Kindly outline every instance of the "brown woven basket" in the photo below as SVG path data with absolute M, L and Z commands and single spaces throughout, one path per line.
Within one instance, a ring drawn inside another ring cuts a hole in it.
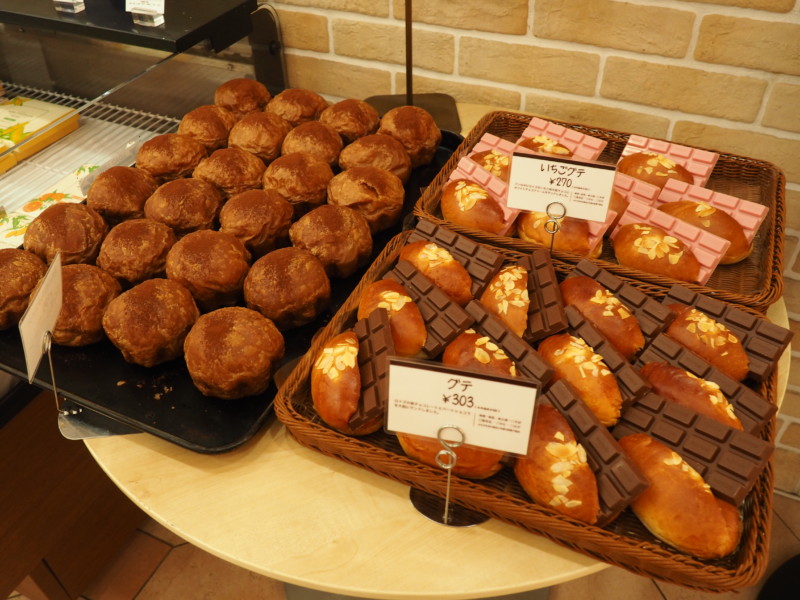
M 701 561 L 677 552 L 654 538 L 628 509 L 606 527 L 589 526 L 533 503 L 521 488 L 510 469 L 505 468 L 489 479 L 476 481 L 453 477 L 450 497 L 453 502 L 541 535 L 563 546 L 641 575 L 704 591 L 717 592 L 736 589 L 755 584 L 766 568 L 772 512 L 773 472 L 770 463 L 760 476 L 742 506 L 744 529 L 740 546 L 732 555 L 716 561 Z M 358 301 L 364 288 L 392 268 L 410 232 L 405 232 L 392 239 L 332 320 L 318 335 L 312 345 L 278 391 L 274 401 L 275 414 L 298 442 L 322 453 L 440 497 L 446 494 L 446 476 L 444 471 L 423 465 L 405 456 L 395 436 L 381 431 L 362 438 L 349 437 L 332 430 L 320 420 L 314 411 L 310 396 L 310 370 L 321 347 L 335 335 L 352 327 L 355 323 Z M 663 298 L 666 289 L 622 277 L 628 283 L 658 299 Z M 774 402 L 775 377 L 774 373 L 758 391 Z M 553 260 L 558 277 L 567 276 L 573 265 Z M 492 248 L 512 261 L 518 260 L 523 255 L 510 249 Z M 773 418 L 762 434 L 769 442 L 773 440 L 775 424 Z
M 747 259 L 736 264 L 718 266 L 705 286 L 690 283 L 678 282 L 698 292 L 709 293 L 722 300 L 751 307 L 763 313 L 782 295 L 783 247 L 785 220 L 785 177 L 782 171 L 770 163 L 741 156 L 719 153 L 719 159 L 707 184 L 708 188 L 746 200 L 767 206 L 769 211 L 753 241 L 753 252 Z M 532 116 L 515 113 L 493 112 L 484 116 L 475 126 L 425 191 L 414 207 L 414 214 L 440 224 L 444 223 L 440 208 L 441 191 L 460 159 L 467 155 L 486 132 L 510 141 L 516 141 L 528 125 Z M 673 279 L 636 270 L 619 265 L 609 244 L 606 240 L 598 262 L 601 267 L 614 274 L 668 288 L 677 282 Z M 583 133 L 606 141 L 607 145 L 598 160 L 616 164 L 630 134 L 600 129 L 577 124 L 558 123 Z M 449 227 L 486 244 L 503 247 L 526 253 L 535 247 L 530 243 L 519 239 L 462 227 L 446 222 Z M 562 261 L 574 263 L 581 258 L 573 254 L 557 251 L 552 254 Z

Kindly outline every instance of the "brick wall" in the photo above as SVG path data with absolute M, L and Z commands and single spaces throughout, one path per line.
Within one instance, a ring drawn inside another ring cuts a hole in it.
M 787 222 L 785 255 L 785 301 L 795 338 L 794 365 L 779 418 L 776 459 L 780 464 L 775 488 L 787 493 L 800 494 L 800 0 L 665 0 L 661 1 L 561 0 L 416 0 L 413 4 L 414 92 L 446 92 L 460 101 L 524 111 L 559 120 L 584 123 L 762 159 L 780 166 L 787 175 Z M 269 2 L 279 13 L 289 86 L 312 88 L 331 99 L 405 93 L 404 0 L 285 0 Z

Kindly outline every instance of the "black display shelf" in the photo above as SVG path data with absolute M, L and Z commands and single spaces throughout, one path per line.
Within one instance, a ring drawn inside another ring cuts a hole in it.
M 216 52 L 223 50 L 235 42 L 247 36 L 252 30 L 251 15 L 257 8 L 257 0 L 217 0 L 202 2 L 195 0 L 165 0 L 164 24 L 156 27 L 147 27 L 134 24 L 132 17 L 125 9 L 125 0 L 84 0 L 85 11 L 75 14 L 66 13 L 56 10 L 54 0 L 0 0 L 0 22 L 25 28 L 72 34 L 175 53 L 183 52 L 207 38 Z

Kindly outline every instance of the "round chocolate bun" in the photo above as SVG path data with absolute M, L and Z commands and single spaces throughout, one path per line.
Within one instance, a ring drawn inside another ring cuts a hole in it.
M 47 266 L 41 258 L 31 252 L 17 248 L 1 248 L 0 253 L 0 271 L 2 275 L 0 279 L 0 330 L 4 330 L 17 324 L 27 308 L 30 296 L 40 279 L 46 274 Z
M 263 176 L 263 189 L 274 189 L 289 202 L 293 205 L 295 218 L 326 202 L 328 185 L 334 174 L 329 164 L 314 155 L 302 152 L 284 154 L 268 165 Z
M 208 155 L 205 146 L 191 136 L 174 133 L 167 133 L 158 135 L 144 142 L 140 147 L 137 153 L 135 166 L 149 174 L 161 182 L 189 176 L 202 159 Z
M 292 127 L 289 123 L 277 114 L 266 112 L 252 112 L 240 119 L 231 129 L 228 141 L 229 147 L 238 147 L 253 154 L 262 160 L 266 165 L 281 155 L 281 147 L 284 139 Z
M 163 183 L 150 198 L 146 201 L 144 211 L 146 217 L 160 222 L 172 228 L 179 238 L 189 232 L 203 229 L 210 229 L 214 227 L 223 199 L 219 190 L 212 184 L 201 179 L 185 178 Z
M 276 191 L 271 189 L 265 190 L 259 189 L 246 191 L 231 197 L 222 208 L 219 215 L 220 231 L 234 235 L 241 240 L 253 257 L 257 258 L 278 247 L 286 245 L 289 239 L 289 229 L 292 223 L 294 212 L 292 205 Z
M 296 221 L 289 229 L 289 234 L 292 244 L 296 247 L 307 250 L 316 256 L 322 263 L 328 276 L 332 278 L 344 278 L 351 275 L 368 261 L 372 253 L 373 241 L 369 224 L 362 214 L 350 208 L 332 205 L 323 205 L 314 209 Z
M 403 144 L 391 136 L 379 134 L 370 134 L 356 140 L 343 148 L 339 155 L 339 165 L 343 170 L 358 166 L 371 166 L 381 168 L 391 172 L 395 175 L 404 183 L 408 180 L 411 172 L 411 160 Z
M 384 114 L 380 122 L 378 133 L 392 136 L 402 143 L 411 158 L 412 167 L 430 164 L 441 141 L 441 131 L 430 113 L 421 107 L 405 105 L 391 109 Z
M 342 139 L 338 132 L 331 126 L 319 121 L 308 121 L 295 127 L 286 135 L 282 145 L 282 154 L 287 154 L 295 152 L 305 152 L 316 156 L 333 167 L 337 166 L 339 154 L 343 147 Z
M 179 124 L 177 133 L 192 137 L 202 144 L 208 152 L 227 146 L 230 131 L 237 121 L 237 115 L 222 106 L 213 104 L 199 106 L 184 115 Z
M 320 115 L 319 120 L 335 129 L 340 135 L 345 144 L 349 144 L 359 138 L 376 132 L 380 119 L 377 110 L 365 101 L 357 99 L 346 99 L 328 106 Z
M 52 333 L 53 342 L 60 345 L 76 347 L 88 345 L 99 341 L 105 337 L 102 322 L 103 314 L 109 302 L 119 295 L 122 291 L 120 283 L 111 275 L 97 266 L 84 264 L 64 265 L 62 272 L 62 306 Z
M 214 93 L 214 103 L 233 112 L 237 117 L 241 117 L 251 112 L 263 110 L 271 98 L 271 94 L 263 83 L 247 78 L 234 78 L 218 86 Z
M 159 184 L 152 176 L 143 170 L 127 166 L 112 166 L 97 175 L 89 188 L 86 197 L 86 204 L 100 214 L 108 223 L 112 223 L 134 218 L 141 218 L 144 214 L 144 205 L 148 197 L 154 193 Z
M 34 219 L 28 227 L 24 236 L 24 248 L 34 253 L 48 264 L 60 253 L 62 264 L 86 263 L 93 264 L 99 252 L 100 246 L 108 230 L 108 225 L 98 213 L 84 204 L 70 203 L 57 203 L 47 208 Z
M 308 121 L 318 120 L 321 114 L 328 106 L 328 102 L 319 94 L 311 90 L 299 88 L 290 88 L 280 92 L 270 100 L 265 109 L 266 111 L 279 115 L 294 127 Z
M 97 265 L 119 280 L 128 285 L 135 285 L 146 279 L 165 276 L 166 255 L 178 239 L 170 226 L 152 219 L 143 218 L 125 221 L 114 226 L 103 241 L 97 260 Z
M 241 241 L 233 235 L 224 232 L 211 230 L 199 230 L 188 234 L 176 242 L 167 254 L 166 265 L 167 278 L 182 284 L 190 291 L 199 307 L 204 311 L 235 304 L 241 299 L 243 282 L 249 269 L 250 255 Z
M 109 302 L 102 319 L 103 328 L 110 341 L 119 349 L 127 362 L 149 367 L 180 357 L 183 351 L 184 340 L 200 313 L 189 290 L 179 283 L 168 279 L 154 278 L 145 281 L 124 292 Z
M 373 234 L 385 230 L 399 221 L 405 198 L 405 192 L 402 181 L 395 175 L 388 171 L 373 166 L 351 167 L 335 176 L 328 183 L 328 204 L 344 206 L 357 210 L 367 219 Z
M 184 341 L 184 355 L 188 371 L 196 388 L 204 395 L 226 399 L 235 399 L 265 393 L 278 364 L 284 356 L 285 348 L 283 336 L 271 321 L 256 311 L 243 307 L 234 306 L 221 308 L 200 316 Z
M 202 160 L 194 170 L 192 175 L 194 179 L 199 179 L 209 182 L 220 190 L 224 198 L 251 189 L 257 189 L 261 187 L 265 166 L 262 160 L 249 152 L 238 147 L 229 147 L 216 150 L 208 157 Z
M 287 247 L 275 250 L 258 259 L 252 266 L 245 279 L 244 286 L 244 297 L 247 307 L 258 311 L 273 321 L 280 330 L 284 330 L 303 325 L 310 322 L 329 307 L 331 291 L 330 281 L 320 260 L 306 250 L 293 247 Z

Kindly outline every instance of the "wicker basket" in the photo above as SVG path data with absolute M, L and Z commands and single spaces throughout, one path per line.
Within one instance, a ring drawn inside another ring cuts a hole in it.
M 629 510 L 604 528 L 586 525 L 531 502 L 508 467 L 487 480 L 475 481 L 452 477 L 451 500 L 458 504 L 520 527 L 574 550 L 641 575 L 700 590 L 717 592 L 742 588 L 757 583 L 766 568 L 772 512 L 773 473 L 771 463 L 760 476 L 743 504 L 744 529 L 740 546 L 732 555 L 718 561 L 701 561 L 677 552 L 655 539 Z M 332 430 L 319 419 L 313 408 L 310 396 L 310 370 L 321 347 L 335 335 L 352 327 L 355 323 L 358 300 L 363 289 L 393 267 L 410 232 L 405 232 L 392 239 L 330 323 L 321 331 L 310 348 L 280 388 L 274 402 L 275 414 L 298 442 L 322 453 L 440 497 L 445 497 L 446 476 L 443 470 L 427 467 L 405 456 L 395 436 L 381 431 L 362 438 L 349 437 Z M 630 284 L 660 300 L 665 294 L 665 288 L 627 279 Z M 769 401 L 774 401 L 775 374 L 759 390 Z M 573 265 L 554 260 L 556 272 L 561 278 L 571 272 Z M 510 249 L 492 248 L 512 260 L 520 259 L 521 254 Z M 773 441 L 775 423 L 773 418 L 762 433 L 766 440 Z
M 718 266 L 705 286 L 690 283 L 678 282 L 696 291 L 712 294 L 722 300 L 751 307 L 763 313 L 782 295 L 783 243 L 785 220 L 785 178 L 781 170 L 769 163 L 745 157 L 721 153 L 707 185 L 710 189 L 767 206 L 769 210 L 753 241 L 753 251 L 750 257 L 737 264 Z M 478 122 L 420 198 L 414 209 L 414 214 L 439 224 L 444 223 L 440 209 L 441 192 L 451 173 L 458 163 L 486 133 L 511 141 L 517 140 L 529 123 L 532 116 L 505 112 L 494 112 L 486 115 Z M 624 267 L 618 264 L 607 241 L 597 262 L 603 268 L 617 275 L 668 288 L 677 280 Z M 630 134 L 567 123 L 558 123 L 608 142 L 599 160 L 610 163 L 617 162 Z M 503 247 L 527 253 L 535 246 L 522 240 L 458 226 L 448 222 L 449 227 L 486 244 Z M 557 251 L 553 255 L 562 261 L 574 263 L 581 258 L 576 255 Z

